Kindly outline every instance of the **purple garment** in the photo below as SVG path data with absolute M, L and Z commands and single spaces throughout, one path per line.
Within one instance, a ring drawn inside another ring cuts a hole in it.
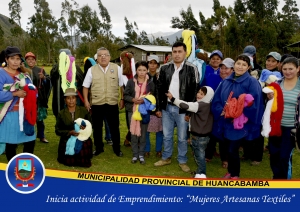
M 72 80 L 72 76 L 73 74 L 72 69 L 72 65 L 75 59 L 73 56 L 69 56 L 70 62 L 69 68 L 67 74 L 67 76 L 66 77 L 69 82 L 73 81 Z

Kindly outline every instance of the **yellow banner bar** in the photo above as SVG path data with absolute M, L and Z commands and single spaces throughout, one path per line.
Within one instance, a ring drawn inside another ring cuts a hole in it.
M 274 180 L 260 180 L 242 179 L 238 180 L 213 179 L 178 178 L 162 177 L 145 176 L 141 176 L 119 175 L 98 173 L 78 172 L 67 171 L 46 169 L 46 176 L 51 177 L 68 179 L 77 180 L 82 180 L 99 182 L 122 183 L 131 184 L 152 185 L 175 186 L 202 187 L 229 188 L 287 188 L 291 188 L 300 189 L 300 181 L 292 180 L 284 180 L 280 181 Z M 6 164 L 0 163 L 0 170 L 6 170 Z

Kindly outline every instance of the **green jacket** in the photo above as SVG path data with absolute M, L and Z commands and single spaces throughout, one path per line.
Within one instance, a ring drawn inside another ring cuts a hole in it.
M 70 135 L 68 135 L 69 132 L 73 130 L 74 130 L 74 122 L 72 119 L 71 113 L 68 110 L 68 108 L 64 108 L 64 109 L 60 111 L 58 115 L 56 120 L 55 131 L 56 135 L 61 136 L 60 141 L 65 141 L 65 142 L 69 139 Z M 87 120 L 91 122 L 91 118 L 90 114 L 86 109 L 85 107 L 81 106 L 77 106 L 76 105 L 74 121 L 75 120 L 78 118 L 82 118 Z

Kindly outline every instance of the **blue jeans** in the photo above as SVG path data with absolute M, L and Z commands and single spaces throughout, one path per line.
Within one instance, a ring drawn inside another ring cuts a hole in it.
M 160 132 L 156 132 L 156 152 L 160 152 L 162 151 L 163 137 L 163 131 L 158 131 Z M 150 152 L 151 150 L 150 134 L 150 132 L 147 132 L 146 135 L 146 143 L 145 152 Z
M 105 128 L 105 138 L 106 142 L 107 140 L 111 140 L 111 135 L 107 120 L 108 119 L 104 118 Z
M 193 135 L 191 140 L 194 153 L 194 157 L 195 161 L 198 166 L 196 173 L 197 174 L 205 174 L 206 176 L 206 169 L 205 152 L 206 148 L 210 138 L 208 136 L 204 137 L 195 136 Z
M 187 130 L 188 124 L 189 123 L 184 120 L 185 114 L 179 114 L 179 108 L 176 106 L 168 104 L 166 108 L 166 110 L 162 110 L 162 117 L 163 133 L 164 137 L 163 140 L 164 150 L 162 154 L 162 159 L 165 160 L 172 157 L 173 147 L 174 142 L 173 138 L 174 132 L 174 127 L 177 126 L 178 154 L 177 161 L 178 159 L 179 164 L 186 163 L 187 161 Z

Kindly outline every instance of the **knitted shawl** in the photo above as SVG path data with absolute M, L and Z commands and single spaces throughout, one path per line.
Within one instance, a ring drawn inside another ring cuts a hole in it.
M 138 83 L 136 78 L 133 78 L 133 79 L 135 86 L 135 97 L 136 99 L 142 97 L 144 93 L 145 92 L 147 83 L 149 78 L 148 75 L 146 75 L 146 79 L 143 83 L 141 87 L 138 86 Z M 134 135 L 141 136 L 140 120 L 135 120 L 134 118 L 134 114 L 133 114 L 131 119 L 130 130 L 131 134 Z M 138 112 L 138 105 L 134 103 L 133 108 L 134 113 L 137 112 Z

